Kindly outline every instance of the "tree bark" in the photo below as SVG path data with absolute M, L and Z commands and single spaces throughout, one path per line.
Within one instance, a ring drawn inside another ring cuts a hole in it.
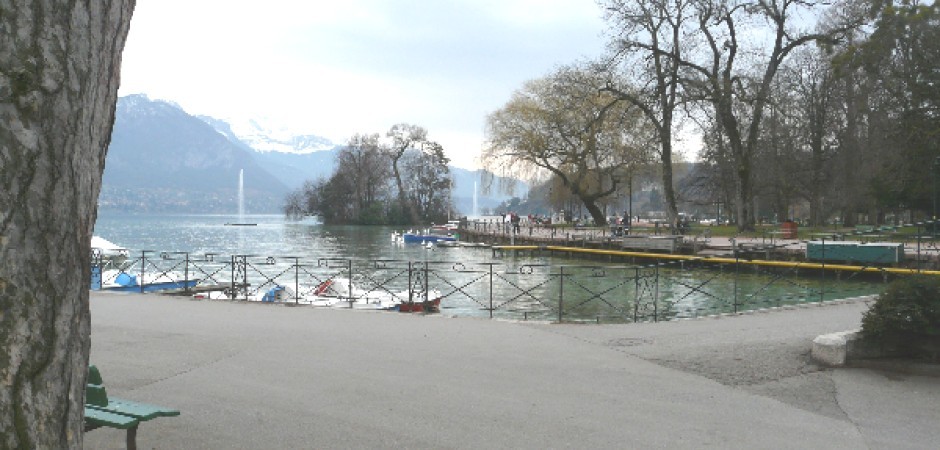
M 92 1 L 36 0 L 28 1 L 0 1 L 0 406 L 0 448 L 82 448 L 85 379 L 87 374 L 90 325 L 88 298 L 90 274 L 90 239 L 96 217 L 97 199 L 114 117 L 121 56 L 135 2 L 131 0 L 98 0 Z

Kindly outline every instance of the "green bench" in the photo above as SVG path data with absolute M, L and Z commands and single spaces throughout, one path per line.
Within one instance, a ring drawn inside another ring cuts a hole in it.
M 136 436 L 138 425 L 143 422 L 159 417 L 179 416 L 180 412 L 173 409 L 116 398 L 109 398 L 103 383 L 100 373 L 96 367 L 92 365 L 89 369 L 86 387 L 85 408 L 85 432 L 98 428 L 105 427 L 126 430 L 126 441 L 128 450 L 136 450 Z

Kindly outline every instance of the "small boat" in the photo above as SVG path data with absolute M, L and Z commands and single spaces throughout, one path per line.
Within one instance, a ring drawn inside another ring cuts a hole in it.
M 117 245 L 105 239 L 98 236 L 93 236 L 91 240 L 91 246 L 93 253 L 103 257 L 128 257 L 128 250 Z
M 109 269 L 100 273 L 100 278 L 92 274 L 92 290 L 103 290 L 129 292 L 151 292 L 165 290 L 191 288 L 197 285 L 199 279 L 187 279 L 181 274 L 174 272 L 156 272 L 134 273 L 116 269 Z
M 315 306 L 326 306 L 342 308 L 390 310 L 400 310 L 401 305 L 404 305 L 405 312 L 417 312 L 416 308 L 422 308 L 421 311 L 432 312 L 438 311 L 441 298 L 440 291 L 430 290 L 427 294 L 425 301 L 415 301 L 408 290 L 394 293 L 383 290 L 373 290 L 369 291 L 358 288 L 345 278 L 334 278 L 325 280 L 304 297 L 304 301 Z M 426 303 L 428 308 L 423 308 Z
M 256 226 L 259 224 L 255 223 L 226 223 L 223 225 L 228 226 Z
M 408 312 L 412 313 L 419 312 L 425 312 L 427 313 L 440 311 L 440 307 L 441 297 L 434 298 L 425 301 L 411 302 L 403 302 L 393 307 L 392 310 L 403 312 Z
M 431 242 L 433 243 L 440 242 L 457 241 L 454 236 L 430 234 L 404 233 L 402 239 L 404 243 L 426 243 Z
M 431 231 L 436 232 L 442 232 L 448 234 L 450 234 L 457 231 L 459 227 L 459 221 L 453 220 L 441 225 L 431 225 Z
M 248 295 L 247 300 L 268 303 L 297 303 L 315 306 L 345 309 L 381 310 L 408 312 L 439 312 L 441 297 L 440 291 L 431 290 L 424 301 L 410 299 L 408 291 L 393 293 L 385 291 L 368 291 L 357 288 L 344 278 L 334 278 L 325 280 L 315 287 L 311 288 L 300 287 L 299 294 L 289 287 L 277 285 L 264 291 Z M 197 299 L 228 300 L 237 300 L 245 298 L 237 295 L 233 297 L 224 292 L 215 291 L 193 295 Z

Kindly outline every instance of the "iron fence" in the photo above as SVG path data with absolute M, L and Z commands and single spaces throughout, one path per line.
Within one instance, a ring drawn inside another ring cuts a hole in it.
M 656 262 L 649 264 L 551 264 L 540 258 L 502 257 L 485 263 L 335 258 L 314 259 L 295 256 L 227 255 L 145 251 L 129 259 L 108 259 L 95 254 L 93 264 L 99 277 L 93 288 L 144 292 L 157 289 L 172 289 L 176 294 L 189 295 L 213 292 L 205 297 L 241 301 L 266 301 L 296 304 L 327 304 L 334 307 L 386 306 L 380 299 L 411 303 L 440 299 L 440 308 L 451 315 L 559 322 L 636 322 L 670 320 L 869 295 L 880 291 L 883 282 L 896 275 L 874 263 L 850 272 L 826 261 L 840 258 L 834 246 L 821 261 L 775 266 L 760 265 L 739 256 L 717 263 L 704 259 Z M 326 286 L 340 286 L 330 302 L 323 302 Z

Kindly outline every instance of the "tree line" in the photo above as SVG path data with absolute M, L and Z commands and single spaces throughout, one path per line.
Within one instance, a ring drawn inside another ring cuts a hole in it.
M 504 107 L 488 116 L 484 165 L 500 175 L 539 177 L 554 180 L 582 202 L 597 224 L 606 222 L 598 203 L 621 194 L 637 171 L 653 163 L 659 166 L 667 218 L 678 226 L 680 204 L 724 204 L 740 230 L 751 230 L 759 216 L 791 217 L 793 210 L 805 207 L 807 220 L 816 226 L 835 219 L 850 226 L 861 218 L 879 222 L 889 217 L 912 219 L 933 214 L 936 178 L 940 163 L 938 108 L 940 104 L 940 26 L 936 4 L 917 1 L 858 0 L 828 1 L 786 0 L 602 0 L 610 36 L 607 53 L 599 59 L 566 66 L 523 86 Z M 698 165 L 686 179 L 673 179 L 673 167 L 684 136 L 701 135 Z
M 338 154 L 334 171 L 329 178 L 306 182 L 304 186 L 288 195 L 284 210 L 286 215 L 294 218 L 315 213 L 327 224 L 382 225 L 413 225 L 446 222 L 453 211 L 451 196 L 453 184 L 448 165 L 449 161 L 440 144 L 428 139 L 426 130 L 420 126 L 408 124 L 396 124 L 386 133 L 383 140 L 379 134 L 357 134 L 350 138 Z

